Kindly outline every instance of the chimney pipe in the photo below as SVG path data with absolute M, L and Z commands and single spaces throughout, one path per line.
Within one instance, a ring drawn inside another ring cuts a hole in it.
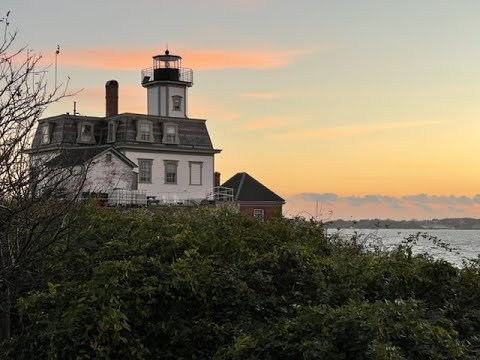
M 105 86 L 106 90 L 106 117 L 119 114 L 118 113 L 118 91 L 119 85 L 117 81 L 115 80 L 111 80 L 107 82 L 106 82 Z
M 221 174 L 220 172 L 214 172 L 214 186 L 218 187 L 219 185 L 220 187 Z

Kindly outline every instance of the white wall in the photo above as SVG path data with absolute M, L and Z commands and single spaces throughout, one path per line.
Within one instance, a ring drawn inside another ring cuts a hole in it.
M 213 167 L 214 166 L 213 155 L 160 154 L 162 153 L 126 151 L 125 154 L 128 158 L 137 164 L 139 159 L 148 159 L 152 160 L 152 183 L 148 184 L 138 182 L 138 190 L 145 190 L 148 196 L 156 196 L 159 200 L 173 195 L 179 199 L 205 199 L 207 193 L 212 191 L 214 182 Z M 178 161 L 177 172 L 177 184 L 165 184 L 165 175 L 164 160 L 171 160 Z M 189 161 L 202 162 L 202 185 L 190 185 L 190 170 Z
M 159 93 L 159 88 L 157 87 L 149 87 L 147 90 L 147 102 L 148 114 L 151 115 L 159 115 L 159 100 L 160 102 Z
M 152 86 L 147 89 L 147 106 L 149 115 L 156 115 L 173 117 L 178 118 L 185 118 L 187 115 L 187 86 L 163 85 L 160 86 Z M 173 96 L 182 96 L 182 109 L 179 111 L 173 110 Z
M 86 190 L 96 192 L 104 192 L 117 188 L 132 190 L 132 179 L 133 173 L 132 168 L 122 161 L 114 154 L 112 152 L 112 157 L 111 162 L 106 162 L 106 154 L 101 155 L 93 160 L 88 169 L 86 181 L 83 188 Z
M 163 116 L 167 116 L 167 99 L 167 86 L 160 86 L 160 91 L 159 95 L 160 103 L 159 115 Z

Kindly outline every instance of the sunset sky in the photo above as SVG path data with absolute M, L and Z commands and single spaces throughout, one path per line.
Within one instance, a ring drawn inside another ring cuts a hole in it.
M 64 83 L 69 79 L 70 90 L 83 89 L 79 94 L 49 108 L 45 117 L 73 110 L 73 100 L 82 115 L 104 115 L 104 83 L 112 78 L 120 82 L 120 112 L 146 113 L 146 91 L 140 86 L 140 69 L 151 66 L 151 56 L 164 52 L 167 42 L 171 53 L 183 56 L 182 66 L 194 69 L 194 85 L 189 92 L 189 117 L 208 119 L 207 124 L 215 147 L 224 150 L 216 158 L 216 167 L 225 181 L 237 171 L 246 171 L 286 199 L 285 214 L 326 219 L 345 218 L 399 218 L 480 217 L 480 11 L 480 1 L 476 0 L 291 0 L 110 0 L 1 0 L 0 18 L 10 10 L 10 24 L 21 31 L 16 43 L 42 53 L 44 64 L 54 64 L 56 45 L 61 45 L 58 60 L 58 79 Z M 53 85 L 53 65 L 48 75 Z

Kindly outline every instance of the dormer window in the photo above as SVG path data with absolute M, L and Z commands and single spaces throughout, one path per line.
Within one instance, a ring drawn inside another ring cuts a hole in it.
M 42 144 L 46 144 L 50 143 L 50 128 L 49 124 L 46 124 L 42 126 L 41 131 L 41 142 Z
M 176 111 L 181 111 L 182 109 L 182 97 L 177 95 L 173 96 L 172 95 L 173 106 L 173 110 Z
M 80 123 L 78 129 L 78 131 L 77 142 L 82 143 L 94 144 L 95 142 L 94 132 L 94 128 L 92 124 L 86 123 Z
M 116 123 L 112 121 L 108 123 L 108 129 L 107 142 L 115 142 L 116 140 Z
M 147 120 L 139 120 L 137 123 L 137 135 L 136 139 L 137 141 L 148 142 L 154 142 L 152 122 Z
M 165 123 L 164 126 L 164 131 L 163 142 L 169 144 L 177 144 L 179 143 L 178 132 L 178 128 L 176 124 L 170 123 Z
M 81 141 L 84 142 L 90 141 L 92 136 L 92 126 L 90 125 L 83 125 L 81 131 Z

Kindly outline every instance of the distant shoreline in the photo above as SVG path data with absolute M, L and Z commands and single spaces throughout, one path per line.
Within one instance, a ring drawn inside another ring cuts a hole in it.
M 425 230 L 480 230 L 480 219 L 470 218 L 445 218 L 443 219 L 421 220 L 390 220 L 372 219 L 350 220 L 344 220 L 340 219 L 326 222 L 323 223 L 329 228 L 348 229 L 407 229 L 411 230 L 415 229 L 420 231 Z

